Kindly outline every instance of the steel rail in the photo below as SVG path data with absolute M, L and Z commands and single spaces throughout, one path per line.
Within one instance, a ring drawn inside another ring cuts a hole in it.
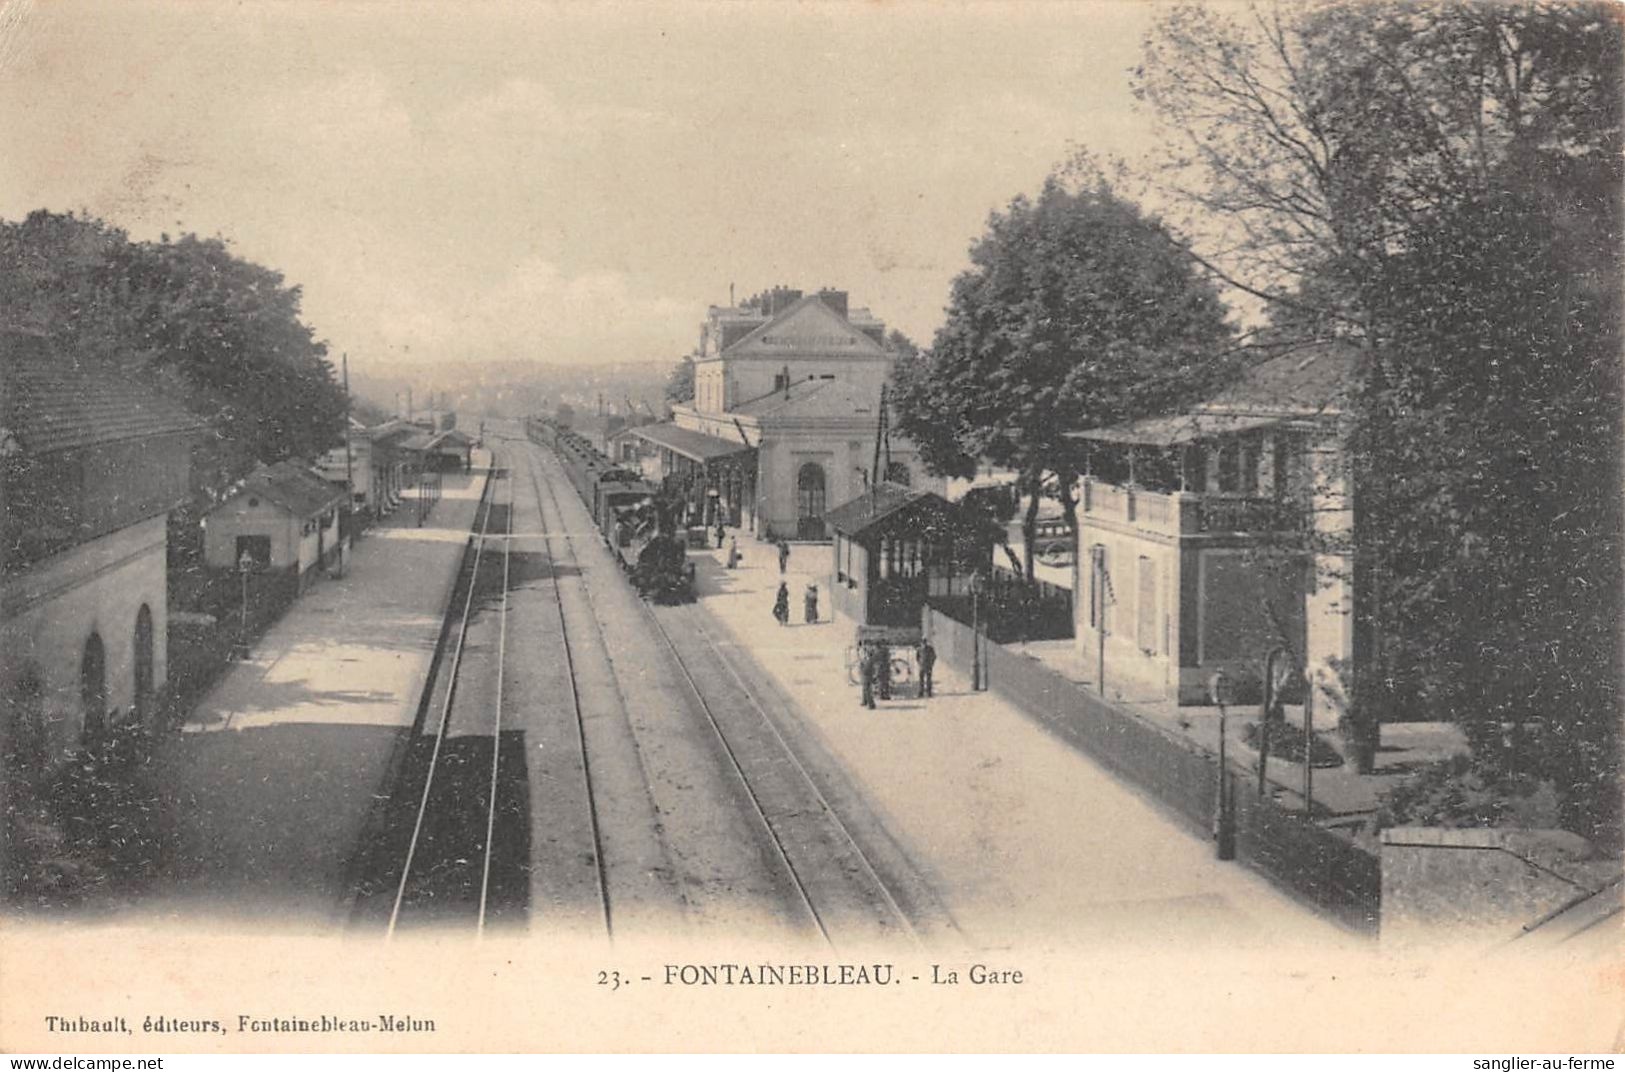
M 491 866 L 494 849 L 494 827 L 498 804 L 498 779 L 503 709 L 503 690 L 508 612 L 514 506 L 516 498 L 510 471 L 508 483 L 509 497 L 506 531 L 503 535 L 502 590 L 499 623 L 499 637 L 492 737 L 492 756 L 484 855 L 476 927 L 476 939 L 483 938 L 486 920 Z
M 495 480 L 495 454 L 482 498 L 484 510 L 475 547 L 475 552 L 448 678 L 448 685 L 441 711 L 427 772 L 408 848 L 386 930 L 386 941 L 392 939 L 396 931 L 420 838 L 441 750 L 447 731 L 473 605 L 473 598 L 491 514 L 490 483 Z
M 575 718 L 580 757 L 593 841 L 595 868 L 600 896 L 601 916 L 606 935 L 613 938 L 613 916 L 607 884 L 607 877 L 597 805 L 585 736 L 584 717 L 576 676 L 576 664 L 563 602 L 556 556 L 553 551 L 552 532 L 544 514 L 542 518 L 542 537 L 547 548 L 549 568 L 561 632 L 561 637 Z M 546 495 L 552 502 L 554 515 L 558 518 L 561 534 L 573 553 L 574 547 L 565 528 L 557 496 L 549 482 Z M 543 503 L 543 485 L 533 456 L 529 473 L 540 513 Z
M 650 608 L 645 605 L 644 609 L 649 620 L 670 651 L 676 664 L 735 772 L 763 827 L 783 862 L 801 900 L 826 944 L 835 949 L 835 943 L 821 915 L 818 911 L 782 839 L 776 831 L 726 735 L 722 730 L 709 703 L 705 698 L 667 631 Z
M 761 702 L 726 656 L 721 646 L 705 627 L 691 614 L 686 614 L 690 625 L 713 651 L 755 709 L 762 722 L 767 726 L 802 779 L 811 790 L 825 813 L 840 832 L 880 892 L 888 907 L 916 943 L 921 945 L 921 939 L 912 921 L 903 910 L 867 855 L 859 845 L 847 824 L 841 819 Z

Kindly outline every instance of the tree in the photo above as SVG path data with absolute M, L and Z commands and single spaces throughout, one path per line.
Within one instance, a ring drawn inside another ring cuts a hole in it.
M 1024 525 L 1027 547 L 1033 546 L 1039 496 L 1048 493 L 1059 500 L 1076 532 L 1074 489 L 1079 473 L 1075 452 L 1063 433 L 1165 411 L 1200 395 L 1223 370 L 1232 331 L 1215 287 L 1198 274 L 1178 243 L 1162 224 L 1115 194 L 1106 179 L 1097 170 L 1071 186 L 1052 175 L 1035 201 L 1020 196 L 989 220 L 987 232 L 971 248 L 972 267 L 955 280 L 945 321 L 928 351 L 900 361 L 895 374 L 898 428 L 919 446 L 925 464 L 939 474 L 970 477 L 981 460 L 1018 470 L 1022 490 L 1030 497 Z M 1030 581 L 1033 564 L 1029 553 L 1024 569 Z
M 345 401 L 322 344 L 299 318 L 300 290 L 285 285 L 280 274 L 232 255 L 221 241 L 186 236 L 176 241 L 134 242 L 122 231 L 92 218 L 38 211 L 19 223 L 0 221 L 0 301 L 14 323 L 47 332 L 63 354 L 138 368 L 164 379 L 185 405 L 208 423 L 212 434 L 201 440 L 194 454 L 194 477 L 204 490 L 217 493 L 260 462 L 296 456 L 309 457 L 341 442 Z
M 568 428 L 572 425 L 575 414 L 574 408 L 569 404 L 564 402 L 560 402 L 555 409 L 555 419 L 560 426 Z
M 692 401 L 695 395 L 694 380 L 694 363 L 692 357 L 685 356 L 672 368 L 665 387 L 664 396 L 668 403 L 684 403 Z
M 1373 727 L 1398 704 L 1422 703 L 1463 722 L 1481 768 L 1531 763 L 1563 793 L 1565 822 L 1580 832 L 1617 841 L 1617 638 L 1620 337 L 1621 25 L 1602 4 L 1454 4 L 1252 8 L 1244 19 L 1195 8 L 1170 11 L 1149 39 L 1136 89 L 1166 124 L 1165 191 L 1191 211 L 1204 262 L 1265 305 L 1272 332 L 1281 338 L 1338 336 L 1356 341 L 1371 359 L 1354 399 L 1350 460 L 1358 507 L 1351 546 L 1361 671 L 1350 680 L 1354 728 Z M 1546 725 L 1538 748 L 1505 749 L 1502 728 L 1539 718 Z

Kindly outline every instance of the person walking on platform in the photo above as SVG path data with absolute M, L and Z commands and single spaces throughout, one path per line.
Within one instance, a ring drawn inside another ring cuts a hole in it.
M 726 534 L 723 520 L 719 513 L 717 518 L 715 531 L 716 545 L 716 549 L 722 549 Z
M 921 642 L 918 655 L 919 673 L 919 684 L 920 696 L 928 698 L 932 696 L 933 680 L 933 670 L 936 654 L 929 638 L 924 638 Z
M 737 568 L 741 556 L 737 546 L 737 538 L 730 538 L 727 560 L 727 569 L 732 570 Z
M 875 709 L 875 670 L 874 651 L 869 648 L 864 648 L 859 659 L 859 667 L 861 687 L 861 702 L 863 707 L 871 710 Z
M 804 600 L 805 624 L 815 624 L 819 621 L 818 606 L 818 592 L 816 584 L 809 583 L 805 589 Z
M 889 701 L 892 697 L 891 653 L 889 645 L 880 643 L 875 646 L 876 653 L 879 699 Z
M 778 556 L 779 570 L 782 576 L 786 572 L 790 556 L 790 548 L 787 541 L 781 538 L 778 542 Z
M 773 610 L 773 616 L 781 626 L 787 625 L 789 615 L 789 592 L 787 583 L 782 581 L 779 585 Z

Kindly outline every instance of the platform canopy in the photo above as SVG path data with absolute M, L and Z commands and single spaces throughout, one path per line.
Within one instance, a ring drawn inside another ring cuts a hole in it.
M 1066 438 L 1142 446 L 1169 447 L 1236 434 L 1282 424 L 1287 419 L 1279 416 L 1208 413 L 1190 413 L 1144 419 L 1104 428 L 1065 433 Z
M 667 422 L 626 429 L 631 433 L 655 445 L 669 450 L 698 462 L 705 463 L 754 450 L 752 446 L 738 441 L 723 439 L 680 427 L 672 423 Z
M 976 534 L 979 527 L 974 520 L 939 495 L 889 482 L 882 482 L 853 499 L 827 512 L 823 519 L 830 529 L 860 544 L 864 544 L 884 538 L 944 539 Z

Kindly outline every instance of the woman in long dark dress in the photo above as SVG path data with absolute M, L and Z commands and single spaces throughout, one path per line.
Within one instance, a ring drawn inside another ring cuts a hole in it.
M 789 616 L 789 605 L 790 597 L 787 583 L 781 581 L 778 590 L 772 613 L 781 626 L 787 625 Z

